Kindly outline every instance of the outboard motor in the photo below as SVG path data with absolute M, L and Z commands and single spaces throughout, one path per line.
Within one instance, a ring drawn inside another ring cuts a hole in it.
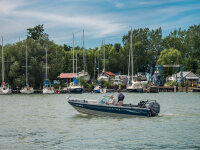
M 160 110 L 160 105 L 155 101 L 157 100 L 149 100 L 151 101 L 147 101 L 146 106 L 146 108 L 150 109 L 150 116 L 157 116 L 159 114 Z

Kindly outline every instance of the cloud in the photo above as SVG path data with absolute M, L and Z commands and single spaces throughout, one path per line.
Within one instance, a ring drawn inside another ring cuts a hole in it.
M 114 5 L 118 8 L 120 8 L 124 7 L 124 4 L 122 3 L 117 3 Z
M 40 10 L 32 10 L 24 8 L 22 9 L 18 9 L 24 4 L 22 3 L 15 3 L 11 4 L 11 1 L 3 1 L 5 7 L 3 11 L 5 16 L 4 21 L 4 25 L 0 25 L 3 28 L 8 31 L 10 27 L 11 31 L 6 34 L 16 33 L 20 31 L 25 30 L 25 32 L 28 27 L 33 27 L 33 25 L 40 24 L 45 24 L 45 27 L 52 31 L 54 31 L 50 29 L 56 28 L 63 27 L 70 29 L 70 31 L 58 31 L 57 29 L 57 32 L 71 32 L 85 28 L 87 29 L 89 35 L 93 38 L 102 38 L 106 36 L 114 34 L 119 33 L 123 30 L 124 30 L 124 25 L 115 21 L 115 20 L 110 18 L 106 15 L 90 14 L 82 14 L 76 13 L 72 14 L 74 12 L 61 14 L 59 13 Z M 8 27 L 5 23 L 9 23 Z M 60 39 L 62 39 L 61 36 Z
M 164 30 L 172 29 L 184 26 L 184 24 L 191 24 L 198 23 L 200 6 L 197 2 L 189 2 L 185 0 L 143 0 L 128 0 L 124 1 L 120 0 L 101 0 L 103 1 L 95 0 L 59 0 L 55 1 L 47 0 L 36 0 L 32 1 L 24 0 L 0 0 L 0 33 L 8 37 L 8 39 L 18 39 L 19 36 L 26 35 L 26 29 L 39 24 L 44 24 L 45 32 L 49 34 L 51 40 L 53 40 L 58 43 L 70 42 L 72 38 L 72 32 L 75 32 L 76 40 L 80 43 L 82 35 L 82 29 L 85 29 L 85 35 L 88 41 L 93 41 L 101 43 L 101 39 L 107 39 L 118 42 L 123 35 L 127 33 L 131 25 L 133 28 L 154 27 L 160 27 Z M 91 45 L 96 45 L 96 43 L 91 43 Z

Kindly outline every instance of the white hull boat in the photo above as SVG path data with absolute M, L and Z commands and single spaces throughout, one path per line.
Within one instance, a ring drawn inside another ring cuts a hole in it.
M 34 89 L 31 87 L 26 87 L 22 89 L 19 91 L 23 94 L 30 94 L 34 93 Z

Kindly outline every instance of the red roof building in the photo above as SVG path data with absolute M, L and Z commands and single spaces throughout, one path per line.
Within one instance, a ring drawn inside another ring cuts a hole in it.
M 105 74 L 111 76 L 115 76 L 115 74 L 111 72 L 105 72 Z
M 62 73 L 56 78 L 65 79 L 72 79 L 73 77 L 73 73 Z M 77 78 L 77 74 L 75 73 L 74 72 L 74 77 Z

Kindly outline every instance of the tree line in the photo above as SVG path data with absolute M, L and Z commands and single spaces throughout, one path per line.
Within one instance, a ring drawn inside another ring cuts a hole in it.
M 28 46 L 28 72 L 29 82 L 32 86 L 37 87 L 43 86 L 45 59 L 45 48 L 48 52 L 48 77 L 50 81 L 56 80 L 58 75 L 61 73 L 68 73 L 72 72 L 72 59 L 73 55 L 72 46 L 64 44 L 63 46 L 57 44 L 50 40 L 48 34 L 44 32 L 44 28 L 43 25 L 38 25 L 34 27 L 27 29 L 27 37 L 25 40 L 17 42 L 13 44 L 8 44 L 4 46 L 5 74 L 5 80 L 13 87 L 21 87 L 25 85 L 25 77 L 26 45 Z M 134 73 L 141 72 L 148 72 L 153 74 L 155 70 L 155 65 L 170 64 L 183 64 L 183 70 L 200 74 L 200 24 L 191 26 L 186 30 L 178 29 L 174 29 L 170 34 L 165 37 L 162 36 L 162 31 L 161 27 L 156 29 L 143 28 L 135 29 L 132 31 L 134 67 Z M 104 49 L 106 58 L 105 61 L 106 71 L 123 74 L 127 74 L 128 70 L 128 65 L 130 45 L 130 35 L 131 31 L 128 31 L 128 33 L 122 37 L 122 46 L 120 43 L 101 45 L 103 46 L 90 49 L 85 49 L 87 70 L 93 79 L 97 76 L 98 70 L 102 72 L 103 68 Z M 75 55 L 77 52 L 77 70 L 80 71 L 84 68 L 83 63 L 83 48 L 78 46 L 75 49 Z M 166 74 L 174 73 L 172 69 L 165 69 Z M 1 53 L 0 55 L 2 60 Z

